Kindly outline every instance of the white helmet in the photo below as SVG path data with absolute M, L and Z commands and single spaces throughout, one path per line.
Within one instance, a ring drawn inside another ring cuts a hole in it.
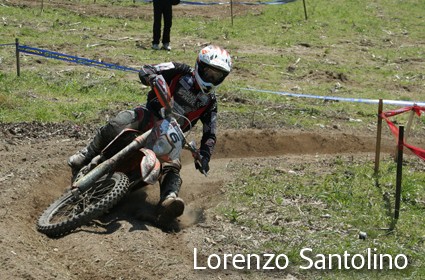
M 232 66 L 231 58 L 228 52 L 220 47 L 212 45 L 210 45 L 200 50 L 198 57 L 196 61 L 195 70 L 195 77 L 198 84 L 203 92 L 207 93 L 215 89 L 215 87 L 222 83 L 229 73 L 230 73 Z

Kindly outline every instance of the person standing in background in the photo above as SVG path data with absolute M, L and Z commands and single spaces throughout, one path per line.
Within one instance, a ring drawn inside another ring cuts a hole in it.
M 153 24 L 153 34 L 152 49 L 156 50 L 160 50 L 159 44 L 161 38 L 161 34 L 162 16 L 164 19 L 164 24 L 162 38 L 162 49 L 169 51 L 171 50 L 170 41 L 170 33 L 172 25 L 172 0 L 153 0 L 154 19 Z

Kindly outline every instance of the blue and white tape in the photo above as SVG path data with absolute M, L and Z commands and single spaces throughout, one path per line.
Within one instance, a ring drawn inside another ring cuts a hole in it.
M 139 70 L 134 68 L 122 66 L 114 64 L 101 62 L 84 58 L 64 54 L 27 46 L 23 45 L 19 45 L 18 50 L 25 53 L 42 56 L 49 58 L 57 59 L 80 64 L 84 65 L 125 71 L 139 72 Z M 374 104 L 379 104 L 379 99 L 348 98 L 331 96 L 324 96 L 308 94 L 302 94 L 278 91 L 265 90 L 252 88 L 236 88 L 241 90 L 275 94 L 285 96 L 295 97 L 302 98 L 308 98 L 326 100 L 333 101 L 352 102 Z M 425 102 L 406 101 L 396 100 L 383 100 L 383 104 L 402 106 L 411 106 L 415 105 L 420 106 L 425 106 Z M 6 45 L 13 45 L 11 44 L 3 44 Z
M 35 55 L 43 56 L 49 58 L 57 59 L 65 61 L 70 62 L 76 63 L 88 66 L 112 69 L 126 71 L 139 72 L 139 70 L 129 67 L 122 66 L 114 64 L 97 61 L 70 55 L 60 53 L 27 46 L 23 45 L 19 45 L 18 50 L 21 52 L 30 54 Z
M 257 89 L 251 88 L 238 88 L 241 90 L 251 91 L 276 94 L 284 96 L 296 97 L 303 98 L 309 98 L 327 100 L 333 101 L 354 102 L 362 103 L 377 104 L 379 103 L 379 99 L 374 99 L 352 98 L 348 98 L 329 96 L 323 96 L 308 94 L 301 94 L 285 92 L 266 90 Z M 383 100 L 383 104 L 403 106 L 411 106 L 415 105 L 420 106 L 425 106 L 425 102 L 404 101 L 396 100 Z

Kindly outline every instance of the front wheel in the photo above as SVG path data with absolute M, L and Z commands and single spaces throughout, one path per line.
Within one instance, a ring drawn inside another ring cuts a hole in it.
M 75 194 L 70 190 L 65 193 L 58 199 L 48 207 L 40 217 L 37 224 L 37 230 L 51 237 L 56 237 L 64 235 L 98 217 L 117 203 L 127 192 L 130 184 L 127 176 L 122 173 L 112 173 L 101 178 L 92 185 L 86 192 L 79 194 Z

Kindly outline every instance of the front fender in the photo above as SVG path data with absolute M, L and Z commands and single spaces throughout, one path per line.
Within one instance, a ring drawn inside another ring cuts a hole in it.
M 140 163 L 141 173 L 143 181 L 149 184 L 153 184 L 157 182 L 160 174 L 161 165 L 154 152 L 149 149 L 148 149 L 143 148 L 139 150 L 145 154 L 145 155 Z

